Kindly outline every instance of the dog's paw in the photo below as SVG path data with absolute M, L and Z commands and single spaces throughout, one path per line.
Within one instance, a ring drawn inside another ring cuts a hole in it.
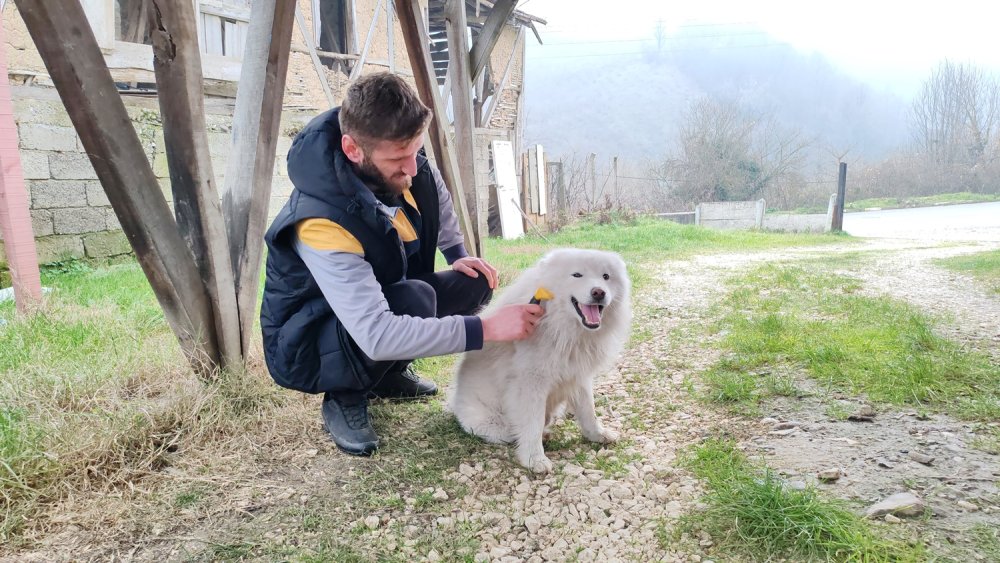
M 534 473 L 542 474 L 551 473 L 553 469 L 553 463 L 543 454 L 539 456 L 530 456 L 525 459 L 519 456 L 519 463 L 524 467 Z
M 602 427 L 598 432 L 587 434 L 585 437 L 590 441 L 598 443 L 612 443 L 617 442 L 620 438 L 620 434 L 616 431 Z

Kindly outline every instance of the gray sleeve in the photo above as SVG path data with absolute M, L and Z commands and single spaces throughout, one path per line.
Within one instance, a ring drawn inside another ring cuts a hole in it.
M 449 265 L 458 259 L 469 255 L 464 245 L 464 238 L 459 226 L 458 218 L 454 210 L 453 201 L 439 170 L 435 166 L 430 166 L 436 185 L 438 194 L 440 222 L 438 241 L 438 246 Z
M 340 321 L 363 352 L 373 360 L 399 360 L 449 354 L 482 347 L 482 326 L 479 317 L 452 316 L 440 318 L 422 318 L 405 315 L 396 315 L 391 311 L 371 268 L 362 256 L 345 252 L 316 250 L 296 240 L 296 250 L 317 282 L 322 292 Z

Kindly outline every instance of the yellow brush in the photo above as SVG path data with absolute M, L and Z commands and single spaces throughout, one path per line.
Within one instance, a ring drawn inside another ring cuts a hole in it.
M 529 302 L 531 304 L 539 304 L 543 301 L 554 299 L 554 295 L 550 291 L 543 287 L 539 287 L 532 298 Z

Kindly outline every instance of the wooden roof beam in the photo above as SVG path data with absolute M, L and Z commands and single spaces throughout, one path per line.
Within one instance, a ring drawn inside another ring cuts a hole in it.
M 470 55 L 471 67 L 470 65 L 472 83 L 476 81 L 485 68 L 491 54 L 508 20 L 514 11 L 516 4 L 516 0 L 498 0 L 494 5 L 480 33 L 471 50 Z

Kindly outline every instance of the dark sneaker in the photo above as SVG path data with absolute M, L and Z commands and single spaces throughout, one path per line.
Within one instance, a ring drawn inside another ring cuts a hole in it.
M 437 385 L 433 382 L 418 376 L 408 365 L 403 371 L 399 372 L 386 374 L 382 379 L 368 394 L 368 398 L 393 399 L 415 399 L 435 395 L 438 390 Z
M 340 450 L 352 455 L 365 456 L 371 456 L 379 445 L 379 439 L 371 425 L 368 410 L 368 399 L 362 396 L 345 396 L 335 397 L 327 394 L 322 405 L 322 415 L 325 429 L 329 432 L 333 440 Z

